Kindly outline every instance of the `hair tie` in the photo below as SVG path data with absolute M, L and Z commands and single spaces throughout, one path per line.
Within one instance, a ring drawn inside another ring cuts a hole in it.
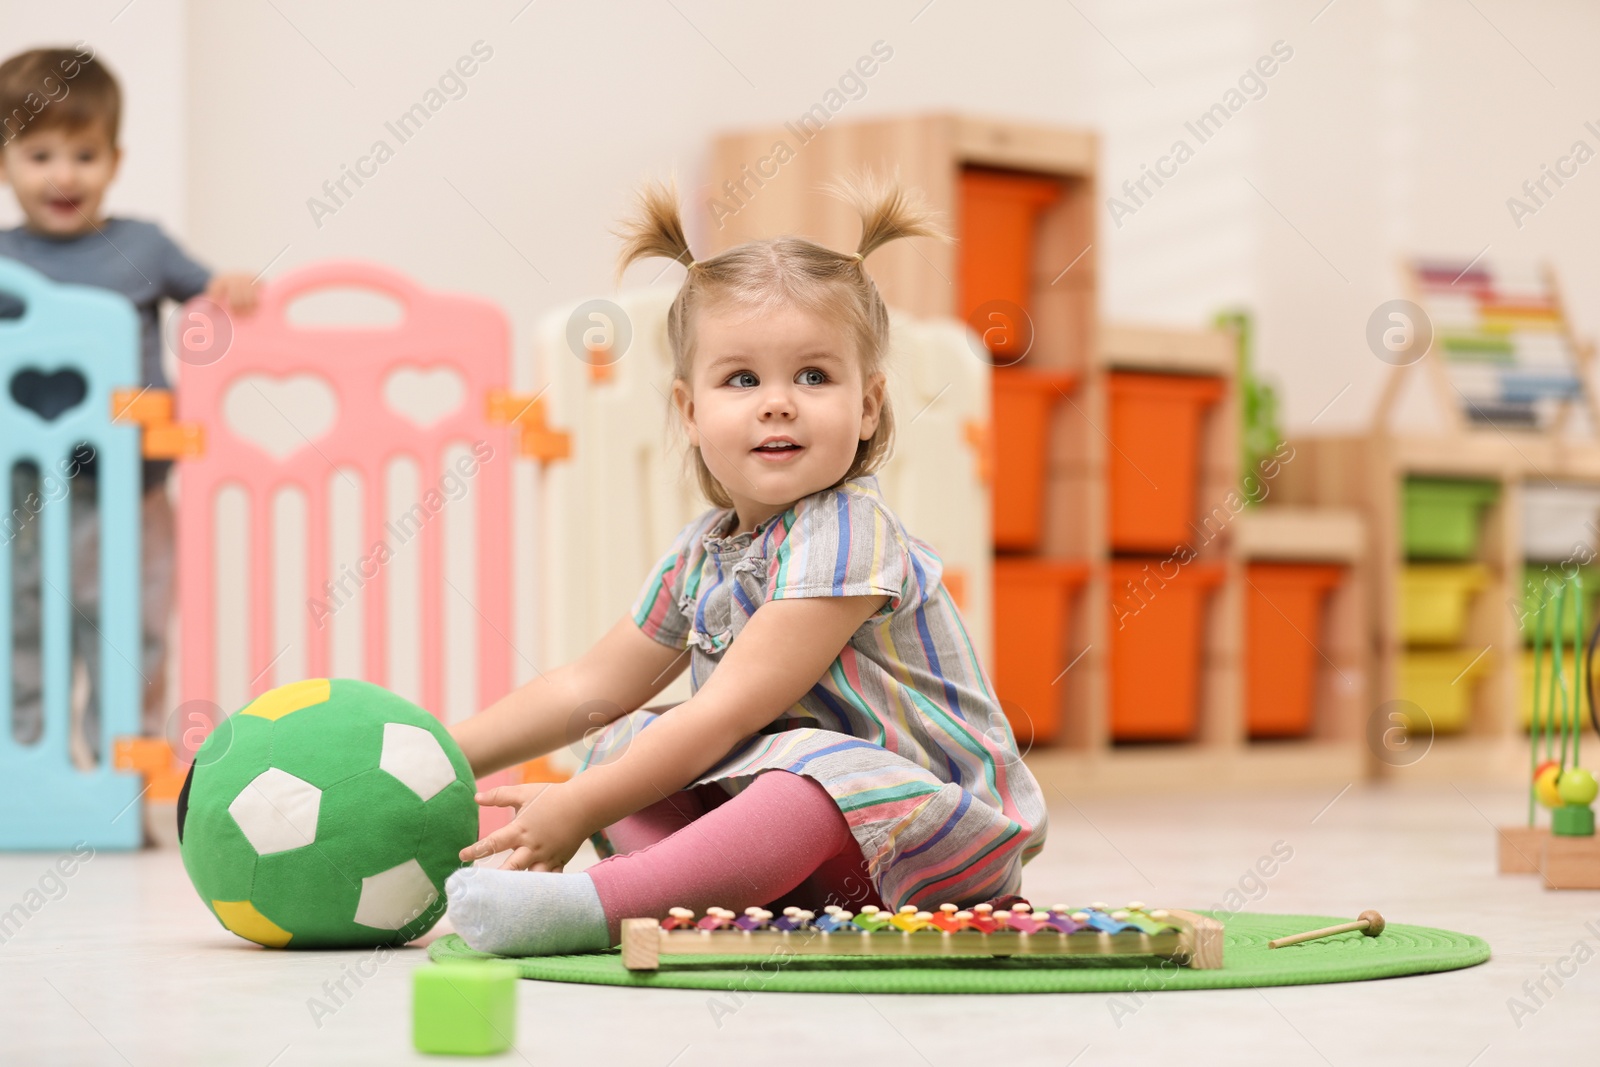
M 850 254 L 858 263 L 864 263 L 864 253 L 857 251 Z

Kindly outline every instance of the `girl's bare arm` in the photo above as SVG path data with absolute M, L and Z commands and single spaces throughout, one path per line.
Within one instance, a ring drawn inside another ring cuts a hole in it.
M 684 787 L 727 755 L 736 745 L 793 706 L 826 672 L 854 633 L 888 598 L 875 595 L 777 600 L 761 605 L 726 651 L 717 668 L 690 700 L 677 706 L 634 737 L 626 751 L 610 762 L 592 767 L 561 786 L 560 804 L 591 833 Z
M 546 672 L 450 730 L 478 778 L 577 742 L 586 734 L 645 704 L 677 677 L 688 663 L 688 651 L 663 645 L 646 636 L 631 618 L 624 617 L 576 661 Z

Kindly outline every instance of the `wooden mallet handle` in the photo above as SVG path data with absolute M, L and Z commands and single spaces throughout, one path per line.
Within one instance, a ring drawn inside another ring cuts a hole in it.
M 1384 918 L 1375 910 L 1368 910 L 1362 912 L 1357 920 L 1333 926 L 1272 940 L 1267 944 L 1270 950 L 1355 930 L 1360 930 L 1370 937 L 1376 937 L 1381 934 L 1385 926 Z

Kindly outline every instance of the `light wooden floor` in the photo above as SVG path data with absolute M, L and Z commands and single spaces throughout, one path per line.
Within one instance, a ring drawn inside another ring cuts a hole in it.
M 731 995 L 522 982 L 517 1050 L 499 1061 L 540 1065 L 850 1063 L 934 1065 L 1164 1063 L 1370 1065 L 1379 1063 L 1473 1065 L 1586 1062 L 1600 1033 L 1600 934 L 1600 893 L 1547 893 L 1530 877 L 1495 876 L 1490 820 L 1515 821 L 1522 796 L 1511 790 L 1448 787 L 1406 791 L 1357 786 L 1333 800 L 1338 790 L 1071 801 L 1055 794 L 1049 845 L 1027 870 L 1024 891 L 1037 902 L 1135 899 L 1190 908 L 1219 905 L 1230 888 L 1252 887 L 1247 871 L 1280 840 L 1294 854 L 1257 892 L 1250 910 L 1348 915 L 1374 906 L 1392 920 L 1474 932 L 1490 941 L 1495 957 L 1482 967 L 1445 974 L 1340 985 L 1158 994 L 1142 1003 L 1101 994 L 994 997 L 781 994 Z M 409 973 L 427 959 L 418 946 L 394 952 L 381 963 L 369 952 L 303 954 L 255 949 L 221 929 L 195 897 L 175 852 L 151 850 L 140 854 L 97 854 L 0 946 L 0 1064 L 267 1065 L 428 1062 L 410 1048 Z M 0 913 L 38 886 L 54 855 L 0 855 Z M 308 1003 L 356 967 L 374 973 L 319 1025 Z M 1559 970 L 1567 972 L 1538 1006 L 1521 988 Z M 1517 1022 L 1507 1004 L 1513 996 L 1538 1009 Z

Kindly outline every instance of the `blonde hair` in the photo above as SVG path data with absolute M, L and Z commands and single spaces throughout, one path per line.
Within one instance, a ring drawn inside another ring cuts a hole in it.
M 893 181 L 861 176 L 832 182 L 824 189 L 859 211 L 863 228 L 855 252 L 841 253 L 795 235 L 749 241 L 705 260 L 695 260 L 686 238 L 674 184 L 648 180 L 639 191 L 636 211 L 616 232 L 624 241 L 616 277 L 638 258 L 663 257 L 683 263 L 689 271 L 668 312 L 667 329 L 675 379 L 689 383 L 694 349 L 694 311 L 730 304 L 760 312 L 784 301 L 843 325 L 856 343 L 865 382 L 883 368 L 889 346 L 888 310 L 864 265 L 865 256 L 895 238 L 923 236 L 949 239 L 924 203 Z M 894 428 L 889 402 L 885 395 L 875 432 L 858 444 L 855 459 L 841 481 L 875 471 L 891 453 Z M 733 507 L 733 502 L 696 447 L 690 449 L 698 483 L 706 498 L 718 507 Z

